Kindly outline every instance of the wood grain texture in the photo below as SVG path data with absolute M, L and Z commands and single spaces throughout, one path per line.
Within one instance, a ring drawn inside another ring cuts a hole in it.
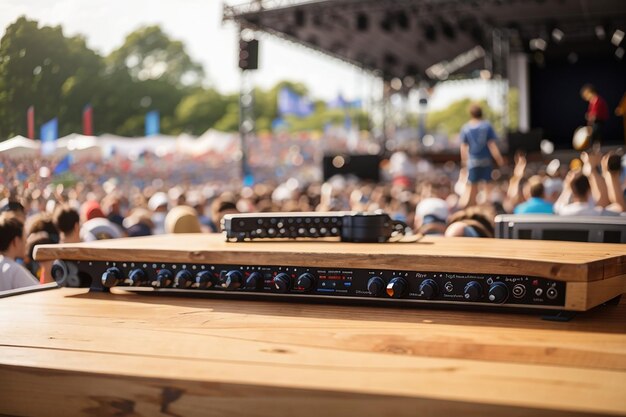
M 0 299 L 0 415 L 111 415 L 134 416 L 164 415 L 307 416 L 360 415 L 428 416 L 435 415 L 489 416 L 494 415 L 626 415 L 626 303 L 594 309 L 567 323 L 544 322 L 533 315 L 501 313 L 435 311 L 428 309 L 375 308 L 141 296 L 118 290 L 113 294 L 94 294 L 82 289 L 60 289 Z
M 335 242 L 315 242 L 281 241 L 229 243 L 219 234 L 181 234 L 109 240 L 75 244 L 37 246 L 34 259 L 41 260 L 63 259 L 70 260 L 162 261 L 166 258 L 168 262 L 229 263 L 248 265 L 263 263 L 270 265 L 298 266 L 305 262 L 306 266 L 319 267 L 340 265 L 355 268 L 375 268 L 452 272 L 493 273 L 530 275 L 566 281 L 584 282 L 609 278 L 616 275 L 626 274 L 626 245 L 567 242 L 509 240 L 505 239 L 441 238 L 431 237 L 415 243 L 356 244 Z
M 584 311 L 599 305 L 620 295 L 626 292 L 626 275 L 618 275 L 610 278 L 588 282 L 568 282 L 566 289 L 565 309 L 575 311 Z

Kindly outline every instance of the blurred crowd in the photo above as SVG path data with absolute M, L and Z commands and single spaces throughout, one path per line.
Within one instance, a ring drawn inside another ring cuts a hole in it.
M 450 236 L 494 237 L 494 216 L 501 213 L 617 216 L 626 214 L 625 189 L 621 150 L 602 153 L 597 148 L 583 153 L 568 165 L 559 161 L 529 160 L 521 153 L 509 161 L 499 155 L 499 167 L 490 171 L 490 177 L 479 183 L 471 179 L 472 169 L 454 162 L 435 164 L 425 159 L 398 152 L 383 161 L 383 180 L 377 183 L 364 181 L 348 176 L 319 180 L 319 173 L 303 176 L 290 173 L 305 171 L 317 163 L 313 147 L 294 149 L 277 150 L 272 144 L 260 145 L 268 146 L 267 169 L 283 168 L 282 177 L 268 172 L 252 185 L 242 186 L 237 166 L 224 167 L 202 159 L 160 158 L 145 154 L 140 160 L 130 161 L 113 158 L 105 161 L 86 160 L 74 162 L 67 176 L 55 177 L 49 169 L 56 162 L 41 158 L 21 159 L 0 158 L 0 290 L 51 281 L 51 263 L 33 261 L 33 249 L 39 243 L 67 243 L 168 233 L 196 233 L 219 232 L 222 217 L 229 213 L 316 211 L 383 211 L 408 225 L 407 233 Z M 280 167 L 290 159 L 294 164 Z

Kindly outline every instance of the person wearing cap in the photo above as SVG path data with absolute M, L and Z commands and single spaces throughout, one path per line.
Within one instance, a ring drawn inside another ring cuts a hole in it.
M 97 218 L 102 218 L 106 217 L 100 205 L 97 201 L 91 200 L 84 203 L 81 208 L 81 217 L 83 222 L 86 222 L 92 219 Z
M 151 218 L 151 212 L 145 208 L 139 207 L 132 210 L 130 214 L 123 221 L 123 225 L 126 230 L 127 235 L 130 237 L 135 237 L 152 235 L 153 224 Z
M 119 226 L 107 219 L 98 202 L 94 201 L 88 201 L 83 206 L 81 210 L 83 215 L 82 217 L 86 220 L 81 227 L 80 232 L 80 239 L 85 242 L 97 240 L 121 238 L 123 236 L 123 232 Z
M 161 234 L 165 233 L 165 229 L 164 224 L 168 209 L 169 200 L 167 195 L 163 192 L 155 192 L 151 197 L 148 202 L 148 207 L 152 213 L 151 219 L 154 226 L 153 231 L 154 234 Z
M 463 237 L 494 238 L 494 227 L 493 223 L 494 213 L 491 213 L 489 209 L 485 207 L 474 206 L 457 212 L 450 216 L 449 223 L 444 236 L 447 237 Z
M 24 287 L 37 285 L 38 283 L 34 276 L 25 268 L 14 260 L 17 258 L 23 258 L 25 254 L 24 229 L 23 223 L 15 216 L 4 213 L 0 215 L 0 291 L 4 291 Z
M 517 205 L 514 210 L 514 214 L 553 214 L 554 212 L 552 203 L 545 200 L 545 189 L 542 180 L 540 176 L 535 175 L 529 179 L 524 188 L 524 193 L 527 198 L 525 202 Z
M 446 222 L 449 215 L 449 208 L 447 202 L 439 198 L 426 198 L 419 203 L 416 208 L 415 221 L 415 229 L 417 234 L 428 235 L 444 235 L 446 228 Z

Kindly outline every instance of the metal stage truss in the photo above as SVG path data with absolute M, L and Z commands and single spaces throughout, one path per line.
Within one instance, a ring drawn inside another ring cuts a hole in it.
M 379 75 L 386 79 L 412 77 L 417 80 L 434 82 L 485 68 L 497 75 L 506 76 L 506 57 L 499 55 L 504 45 L 507 53 L 527 52 L 568 56 L 570 52 L 623 56 L 625 41 L 621 40 L 626 29 L 626 1 L 622 0 L 329 0 L 309 1 L 287 0 L 258 0 L 239 5 L 224 5 L 223 19 L 236 22 L 241 27 L 265 32 L 322 52 Z

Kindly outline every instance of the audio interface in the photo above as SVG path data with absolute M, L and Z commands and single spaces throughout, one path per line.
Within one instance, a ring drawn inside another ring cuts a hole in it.
M 354 212 L 287 212 L 283 213 L 259 213 L 229 214 L 225 215 L 221 222 L 227 241 L 242 241 L 278 239 L 294 239 L 298 238 L 317 239 L 339 238 L 342 242 L 380 243 L 385 242 L 392 238 L 403 236 L 407 225 L 402 222 L 392 220 L 388 214 L 381 212 L 368 213 Z
M 226 243 L 220 235 L 197 234 L 193 235 L 166 235 L 61 245 L 44 245 L 36 248 L 36 260 L 54 259 L 53 276 L 63 286 L 88 286 L 95 291 L 107 291 L 115 286 L 135 291 L 153 291 L 161 293 L 211 295 L 244 297 L 323 299 L 340 303 L 348 299 L 376 305 L 395 302 L 468 306 L 487 306 L 583 311 L 621 295 L 626 285 L 626 255 L 621 245 L 559 242 L 557 251 L 554 242 L 455 238 L 431 238 L 415 243 L 362 244 L 334 242 L 258 242 Z

